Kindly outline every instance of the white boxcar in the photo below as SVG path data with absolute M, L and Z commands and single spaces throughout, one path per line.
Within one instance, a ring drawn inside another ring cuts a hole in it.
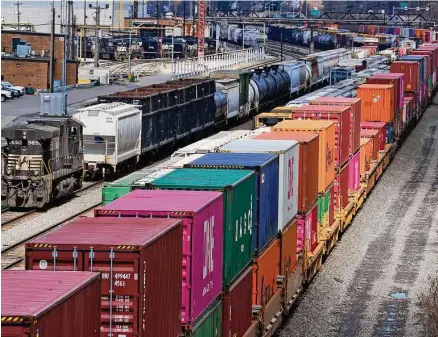
M 136 106 L 123 103 L 104 103 L 76 110 L 74 117 L 81 121 L 84 125 L 84 160 L 87 165 L 87 170 L 93 173 L 100 172 L 104 175 L 109 172 L 113 172 L 136 163 L 141 152 L 141 133 L 142 113 Z
M 241 139 L 229 143 L 219 149 L 219 152 L 257 153 L 274 153 L 279 155 L 279 198 L 278 221 L 278 230 L 280 231 L 297 215 L 298 190 L 299 143 L 292 140 L 271 140 L 245 139 Z

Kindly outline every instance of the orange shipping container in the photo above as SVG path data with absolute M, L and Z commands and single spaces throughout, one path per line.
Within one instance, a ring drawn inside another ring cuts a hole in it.
M 281 237 L 280 250 L 280 269 L 279 274 L 285 276 L 290 276 L 296 268 L 297 264 L 297 222 L 295 218 L 283 229 Z
M 285 132 L 265 132 L 253 138 L 255 139 L 278 140 L 294 140 L 300 142 L 299 158 L 298 187 L 298 212 L 302 213 L 306 213 L 314 203 L 318 196 L 318 175 L 319 153 L 319 135 L 315 133 Z
M 395 107 L 394 98 L 394 85 L 372 84 L 363 84 L 358 87 L 357 93 L 357 97 L 361 98 L 361 121 L 373 121 L 390 122 L 393 120 Z
M 331 121 L 316 120 L 287 120 L 278 124 L 271 129 L 274 132 L 293 131 L 305 133 L 319 133 L 319 159 L 318 192 L 323 193 L 332 182 L 334 179 L 334 169 L 335 163 L 334 159 L 335 139 L 335 123 Z
M 371 160 L 378 160 L 378 154 L 380 147 L 379 136 L 380 130 L 370 129 L 365 129 L 361 130 L 361 137 L 364 138 L 368 138 L 372 140 L 372 151 Z
M 360 171 L 361 175 L 363 174 L 370 169 L 370 166 L 372 158 L 373 148 L 373 142 L 372 138 L 361 138 L 360 143 Z
M 277 290 L 277 278 L 280 266 L 280 243 L 279 238 L 273 241 L 261 255 L 253 259 L 253 305 L 259 305 L 266 304 Z

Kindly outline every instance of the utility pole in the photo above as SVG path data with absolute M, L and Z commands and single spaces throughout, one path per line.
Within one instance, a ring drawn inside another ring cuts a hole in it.
M 15 4 L 17 7 L 17 18 L 18 30 L 20 30 L 20 21 L 21 17 L 20 6 L 22 3 L 20 2 L 16 2 Z
M 98 68 L 99 66 L 99 57 L 100 45 L 99 41 L 100 37 L 99 38 L 100 28 L 100 18 L 101 10 L 104 9 L 109 9 L 109 4 L 107 4 L 103 7 L 98 6 L 98 0 L 96 0 L 95 11 L 95 46 L 94 63 L 94 67 Z M 89 4 L 89 8 L 93 8 L 92 4 Z
M 55 45 L 55 7 L 54 0 L 52 2 L 52 16 L 51 29 L 50 50 L 49 74 L 50 90 L 53 94 L 54 90 L 54 65 Z
M 281 46 L 280 55 L 281 53 L 280 57 L 281 55 L 281 61 L 283 61 L 283 25 L 281 28 Z
M 83 54 L 84 61 L 86 60 L 87 46 L 87 16 L 86 14 L 87 2 L 88 1 L 84 0 L 84 12 L 83 16 L 84 20 L 84 27 L 81 42 L 81 47 L 84 49 Z
M 182 33 L 183 37 L 187 34 L 185 34 L 186 18 L 186 1 L 183 1 L 183 35 Z
M 195 34 L 195 32 L 196 18 L 195 1 L 194 0 L 190 3 L 192 3 L 192 36 L 196 35 Z
M 72 7 L 72 1 L 70 0 L 67 3 L 67 46 L 67 52 L 66 54 L 67 58 L 71 58 L 71 30 L 72 24 L 71 26 L 72 15 L 71 11 Z
M 73 15 L 73 11 L 72 9 L 72 16 L 73 16 L 72 21 L 72 27 L 71 44 L 71 51 L 70 58 L 72 59 L 76 59 L 76 51 L 75 44 L 76 26 L 76 17 L 77 16 Z M 79 42 L 79 39 L 78 40 Z

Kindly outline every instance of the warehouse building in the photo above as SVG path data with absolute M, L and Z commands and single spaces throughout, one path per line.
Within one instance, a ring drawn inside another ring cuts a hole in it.
M 32 87 L 35 89 L 50 89 L 50 34 L 42 33 L 18 31 L 9 31 L 1 30 L 1 50 L 3 54 L 1 62 L 2 72 L 2 78 L 15 84 L 26 87 Z M 62 80 L 62 73 L 64 57 L 64 35 L 55 35 L 55 51 L 54 78 L 55 84 Z M 79 62 L 74 60 L 67 60 L 67 85 L 77 84 L 78 74 Z

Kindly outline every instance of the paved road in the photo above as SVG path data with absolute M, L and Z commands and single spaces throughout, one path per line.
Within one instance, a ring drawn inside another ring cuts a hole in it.
M 419 294 L 427 288 L 429 276 L 438 276 L 438 95 L 434 105 L 430 106 L 419 124 L 396 155 L 394 160 L 341 241 L 329 257 L 321 270 L 300 300 L 298 306 L 279 335 L 283 337 L 290 336 L 312 336 L 354 337 L 358 336 L 399 337 L 419 337 L 424 335 L 418 321 L 419 312 L 416 304 Z
M 95 98 L 100 95 L 125 90 L 129 88 L 151 84 L 162 83 L 170 79 L 170 75 L 158 75 L 156 76 L 150 76 L 141 78 L 139 82 L 134 84 L 130 84 L 126 86 L 114 85 L 103 86 L 87 89 L 76 89 L 68 92 L 68 105 L 74 104 Z M 27 95 L 20 98 L 5 102 L 1 104 L 1 121 L 2 127 L 19 117 L 23 116 L 24 117 L 19 119 L 22 120 L 38 114 L 40 107 L 40 95 Z

